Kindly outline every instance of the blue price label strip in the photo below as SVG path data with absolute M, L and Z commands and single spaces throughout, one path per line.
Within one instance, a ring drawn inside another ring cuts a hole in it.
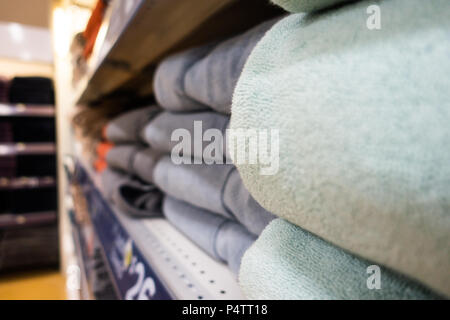
M 130 300 L 168 300 L 173 299 L 134 243 L 132 238 L 122 226 L 110 207 L 98 190 L 95 187 L 84 168 L 78 164 L 78 168 L 76 176 L 77 181 L 82 187 L 87 200 L 92 222 L 94 226 L 113 277 L 120 298 Z

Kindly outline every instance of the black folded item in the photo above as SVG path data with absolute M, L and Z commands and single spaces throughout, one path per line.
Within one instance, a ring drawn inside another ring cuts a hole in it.
M 45 267 L 57 267 L 59 259 L 58 230 L 56 223 L 51 225 L 37 226 L 21 228 L 7 229 L 0 230 L 0 273 L 7 271 L 17 271 L 23 269 Z
M 13 131 L 13 127 L 11 123 L 9 122 L 0 120 L 0 143 L 10 143 L 14 141 Z
M 38 105 L 54 105 L 54 91 L 53 82 L 51 79 L 42 77 L 16 77 L 12 79 L 9 88 L 9 103 L 18 103 Z
M 56 140 L 55 129 L 55 123 L 54 119 L 50 118 L 22 117 L 7 117 L 0 119 L 0 143 L 4 143 L 21 142 L 25 143 L 38 142 L 51 142 Z
M 30 189 L 8 190 L 0 192 L 0 214 L 22 214 L 36 212 L 56 211 L 57 207 L 57 192 L 55 187 L 49 187 L 51 188 Z
M 7 78 L 0 77 L 0 103 L 6 103 L 8 102 L 8 98 L 9 84 L 10 86 L 9 80 L 5 79 Z
M 16 158 L 16 165 L 15 172 L 14 176 L 19 177 L 41 177 L 56 176 L 56 155 L 17 155 Z
M 16 173 L 16 158 L 13 156 L 4 156 L 0 157 L 0 178 L 11 178 L 15 177 Z
M 161 210 L 162 193 L 152 184 L 143 182 L 131 175 L 121 171 L 108 168 L 101 174 L 102 184 L 102 192 L 106 199 L 112 202 L 118 209 L 131 216 L 136 217 L 158 217 L 162 215 Z

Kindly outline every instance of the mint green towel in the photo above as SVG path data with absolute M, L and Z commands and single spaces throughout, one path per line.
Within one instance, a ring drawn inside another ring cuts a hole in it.
M 352 1 L 356 0 L 270 0 L 275 4 L 290 12 L 297 12 L 295 13 L 304 12 L 310 12 L 323 9 L 331 6 L 335 4 Z
M 244 294 L 248 299 L 299 300 L 313 300 L 324 299 L 329 300 L 340 299 L 434 299 L 440 297 L 418 284 L 385 268 L 380 267 L 378 274 L 368 267 L 374 264 L 350 254 L 282 219 L 276 219 L 265 229 L 257 241 L 247 251 L 242 259 L 239 277 L 239 282 Z M 376 288 L 379 280 L 379 289 Z
M 449 296 L 450 288 L 450 0 L 388 0 L 377 2 L 381 11 L 381 30 L 369 30 L 366 26 L 367 8 L 373 1 L 359 2 L 333 10 L 312 15 L 294 14 L 277 23 L 258 44 L 249 58 L 234 93 L 231 128 L 277 129 L 280 136 L 280 160 L 278 174 L 262 177 L 259 165 L 237 165 L 245 186 L 259 203 L 269 211 L 345 249 L 404 273 Z

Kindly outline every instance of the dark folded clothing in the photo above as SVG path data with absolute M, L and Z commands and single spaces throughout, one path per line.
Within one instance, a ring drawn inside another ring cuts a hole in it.
M 54 93 L 53 82 L 51 79 L 42 77 L 16 77 L 11 80 L 9 91 L 9 103 L 18 103 L 40 105 L 54 105 Z
M 1 157 L 0 158 L 0 178 L 12 178 L 16 176 L 16 165 L 17 167 L 16 158 L 13 156 L 3 156 Z
M 0 103 L 6 103 L 8 102 L 9 88 L 10 83 L 9 82 L 6 78 L 0 77 Z
M 56 140 L 55 127 L 55 123 L 54 119 L 50 118 L 19 117 L 13 117 L 11 118 L 0 119 L 0 143 L 23 142 L 23 143 L 38 142 L 52 142 Z M 8 132 L 6 134 L 2 134 L 3 130 Z
M 167 196 L 163 202 L 163 212 L 167 219 L 177 228 L 201 248 L 214 258 L 220 261 L 224 261 L 236 275 L 239 271 L 242 257 L 247 249 L 251 246 L 256 239 L 256 237 L 248 232 L 243 226 L 236 222 L 186 203 Z
M 50 188 L 28 189 L 23 189 L 7 191 L 2 191 L 0 194 L 0 214 L 4 213 L 11 214 L 22 214 L 36 212 L 56 211 L 57 207 L 57 193 L 56 188 Z
M 154 185 L 142 183 L 142 182 L 130 175 L 122 172 L 110 169 L 106 169 L 102 174 L 102 190 L 105 197 L 121 210 L 125 213 L 135 217 L 153 217 L 161 215 L 161 206 L 162 194 Z
M 37 226 L 21 228 L 16 228 L 4 230 L 0 230 L 0 272 L 9 271 L 18 271 L 26 268 L 51 267 L 58 265 L 59 257 L 58 232 L 58 228 L 56 224 L 51 225 Z
M 0 120 L 0 143 L 11 143 L 14 141 L 13 128 L 11 123 L 7 121 L 4 121 Z
M 157 164 L 154 171 L 154 182 L 161 190 L 172 197 L 190 204 L 239 222 L 249 230 L 253 234 L 259 235 L 266 226 L 274 219 L 273 215 L 258 204 L 253 198 L 243 185 L 239 174 L 233 165 L 208 165 L 204 164 L 198 165 L 175 165 L 169 156 L 164 156 Z

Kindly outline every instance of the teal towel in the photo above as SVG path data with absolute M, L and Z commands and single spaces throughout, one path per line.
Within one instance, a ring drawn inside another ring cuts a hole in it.
M 271 176 L 260 175 L 260 165 L 237 165 L 245 186 L 259 203 L 269 211 L 345 249 L 404 273 L 449 296 L 450 292 L 450 11 L 450 0 L 388 0 L 377 2 L 381 11 L 381 30 L 369 30 L 366 26 L 366 9 L 373 1 L 358 2 L 335 10 L 310 15 L 294 14 L 277 23 L 258 44 L 250 56 L 235 90 L 230 128 L 259 128 L 280 130 L 279 172 Z
M 285 10 L 291 12 L 297 13 L 304 12 L 310 12 L 320 10 L 331 6 L 335 4 L 352 1 L 356 0 L 270 0 L 275 4 L 281 7 Z
M 239 282 L 244 294 L 248 299 L 297 300 L 313 300 L 324 299 L 329 300 L 340 299 L 434 299 L 440 297 L 418 284 L 406 278 L 380 266 L 378 280 L 372 270 L 367 268 L 374 264 L 350 254 L 309 233 L 294 225 L 281 219 L 276 219 L 265 229 L 253 246 L 249 248 L 242 259 L 239 277 Z M 379 279 L 380 289 L 373 287 Z M 368 281 L 372 290 L 367 286 Z

